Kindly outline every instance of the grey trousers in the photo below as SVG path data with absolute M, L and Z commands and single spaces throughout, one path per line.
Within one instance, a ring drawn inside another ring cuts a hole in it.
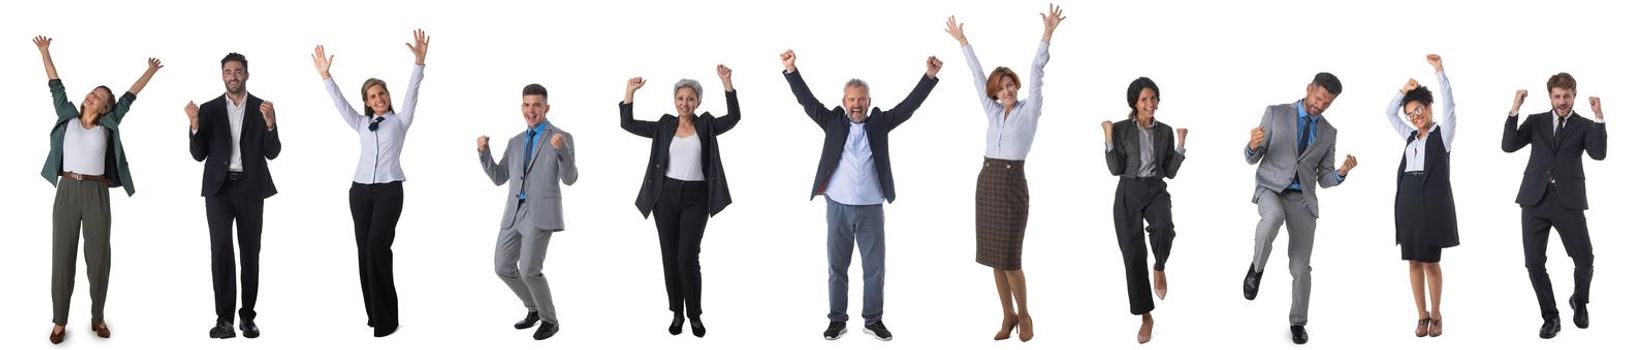
M 1256 228 L 1255 249 L 1252 265 L 1256 271 L 1263 271 L 1271 252 L 1272 246 L 1282 224 L 1287 228 L 1289 235 L 1288 249 L 1289 263 L 1289 270 L 1293 278 L 1292 303 L 1289 315 L 1290 325 L 1306 325 L 1307 315 L 1311 288 L 1310 261 L 1312 253 L 1317 222 L 1317 217 L 1307 208 L 1307 200 L 1301 191 L 1286 191 L 1278 193 L 1264 190 L 1257 195 L 1258 212 L 1261 218 Z
M 52 215 L 52 278 L 51 291 L 53 306 L 53 323 L 66 326 L 74 287 L 76 251 L 83 228 L 85 239 L 84 250 L 88 281 L 90 285 L 92 322 L 97 323 L 104 321 L 104 309 L 110 271 L 110 240 L 111 218 L 108 186 L 101 182 L 81 181 L 64 178 L 59 180 Z
M 542 270 L 552 232 L 533 228 L 525 219 L 528 214 L 526 205 L 520 205 L 517 211 L 515 221 L 510 227 L 501 230 L 496 242 L 495 261 L 495 272 L 521 301 L 529 311 L 537 311 L 541 320 L 553 324 L 558 323 L 547 280 Z

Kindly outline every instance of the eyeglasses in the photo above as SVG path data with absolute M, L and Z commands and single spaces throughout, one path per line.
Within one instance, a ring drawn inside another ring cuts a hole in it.
M 384 117 L 376 117 L 370 124 L 368 128 L 371 132 L 375 132 L 379 129 L 379 125 L 384 119 Z
M 1413 118 L 1419 117 L 1422 113 L 1423 111 L 1423 107 L 1419 107 L 1415 109 L 1406 113 L 1407 116 Z

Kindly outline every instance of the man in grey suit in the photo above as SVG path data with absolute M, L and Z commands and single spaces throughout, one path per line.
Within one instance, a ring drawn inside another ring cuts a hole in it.
M 541 324 L 532 337 L 538 341 L 553 336 L 560 329 L 547 282 L 542 270 L 551 234 L 564 230 L 560 185 L 573 185 L 578 176 L 572 137 L 565 131 L 550 125 L 545 119 L 548 111 L 547 90 L 539 84 L 530 84 L 523 88 L 521 111 L 529 129 L 512 138 L 504 153 L 504 162 L 496 162 L 489 148 L 489 138 L 485 135 L 478 138 L 477 146 L 483 170 L 495 185 L 510 184 L 495 253 L 495 272 L 522 301 L 529 311 L 525 319 L 515 324 L 515 329 L 524 329 Z
M 1248 164 L 1261 164 L 1255 174 L 1256 186 L 1252 200 L 1257 206 L 1261 218 L 1256 228 L 1255 251 L 1243 284 L 1244 298 L 1254 300 L 1274 241 L 1282 223 L 1289 232 L 1288 254 L 1290 259 L 1289 270 L 1293 277 L 1292 305 L 1289 318 L 1293 343 L 1304 344 L 1309 339 L 1305 328 L 1311 283 L 1310 262 L 1319 210 L 1315 184 L 1327 188 L 1341 184 L 1356 163 L 1355 157 L 1349 154 L 1339 168 L 1333 168 L 1337 130 L 1321 115 L 1341 92 L 1341 82 L 1331 73 L 1318 73 L 1307 87 L 1306 98 L 1292 103 L 1270 106 L 1265 111 L 1260 125 L 1251 131 L 1251 138 L 1244 152 Z

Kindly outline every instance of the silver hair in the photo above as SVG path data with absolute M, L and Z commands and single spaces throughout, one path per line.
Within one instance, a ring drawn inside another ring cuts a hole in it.
M 869 94 L 870 90 L 868 84 L 864 81 L 860 79 L 851 79 L 846 82 L 844 88 L 857 87 L 864 89 Z
M 676 92 L 684 88 L 691 88 L 697 99 L 702 96 L 703 90 L 701 84 L 697 80 L 691 79 L 683 79 L 675 83 L 672 92 L 674 97 Z

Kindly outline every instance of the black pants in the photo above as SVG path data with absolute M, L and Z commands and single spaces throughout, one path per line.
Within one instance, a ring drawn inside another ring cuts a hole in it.
M 398 304 L 393 275 L 393 255 L 391 247 L 395 237 L 395 231 L 403 206 L 403 190 L 401 181 L 376 184 L 354 184 L 350 191 L 350 204 L 354 225 L 358 256 L 358 265 L 364 304 L 369 318 L 369 325 L 378 328 L 399 326 Z
M 227 177 L 219 192 L 205 198 L 205 203 L 211 246 L 211 268 L 217 322 L 231 322 L 235 314 L 236 298 L 236 253 L 233 245 L 238 241 L 240 253 L 241 296 L 242 306 L 238 315 L 244 320 L 251 320 L 256 316 L 255 307 L 258 294 L 259 272 L 259 259 L 263 221 L 264 200 L 251 185 L 242 180 L 241 174 L 235 173 Z
M 701 313 L 701 277 L 699 259 L 700 246 L 708 218 L 708 189 L 705 181 L 682 181 L 666 177 L 653 213 L 659 237 L 665 281 L 670 310 L 675 313 L 684 312 L 690 317 L 698 317 Z
M 1160 178 L 1133 179 L 1120 177 L 1116 192 L 1114 215 L 1116 234 L 1126 270 L 1127 285 L 1131 313 L 1137 315 L 1149 312 L 1155 308 L 1147 268 L 1148 243 L 1155 257 L 1154 270 L 1162 271 L 1169 255 L 1175 234 L 1171 211 L 1171 196 L 1166 190 L 1166 183 Z M 1147 242 L 1143 242 L 1144 218 L 1146 222 Z
M 1546 270 L 1546 253 L 1551 227 L 1557 231 L 1567 253 L 1574 261 L 1574 300 L 1582 305 L 1589 302 L 1589 289 L 1592 278 L 1594 257 L 1584 211 L 1564 208 L 1555 194 L 1555 188 L 1551 185 L 1536 206 L 1522 206 L 1522 218 L 1523 240 L 1526 267 L 1544 318 L 1558 318 L 1558 312 L 1550 279 Z

